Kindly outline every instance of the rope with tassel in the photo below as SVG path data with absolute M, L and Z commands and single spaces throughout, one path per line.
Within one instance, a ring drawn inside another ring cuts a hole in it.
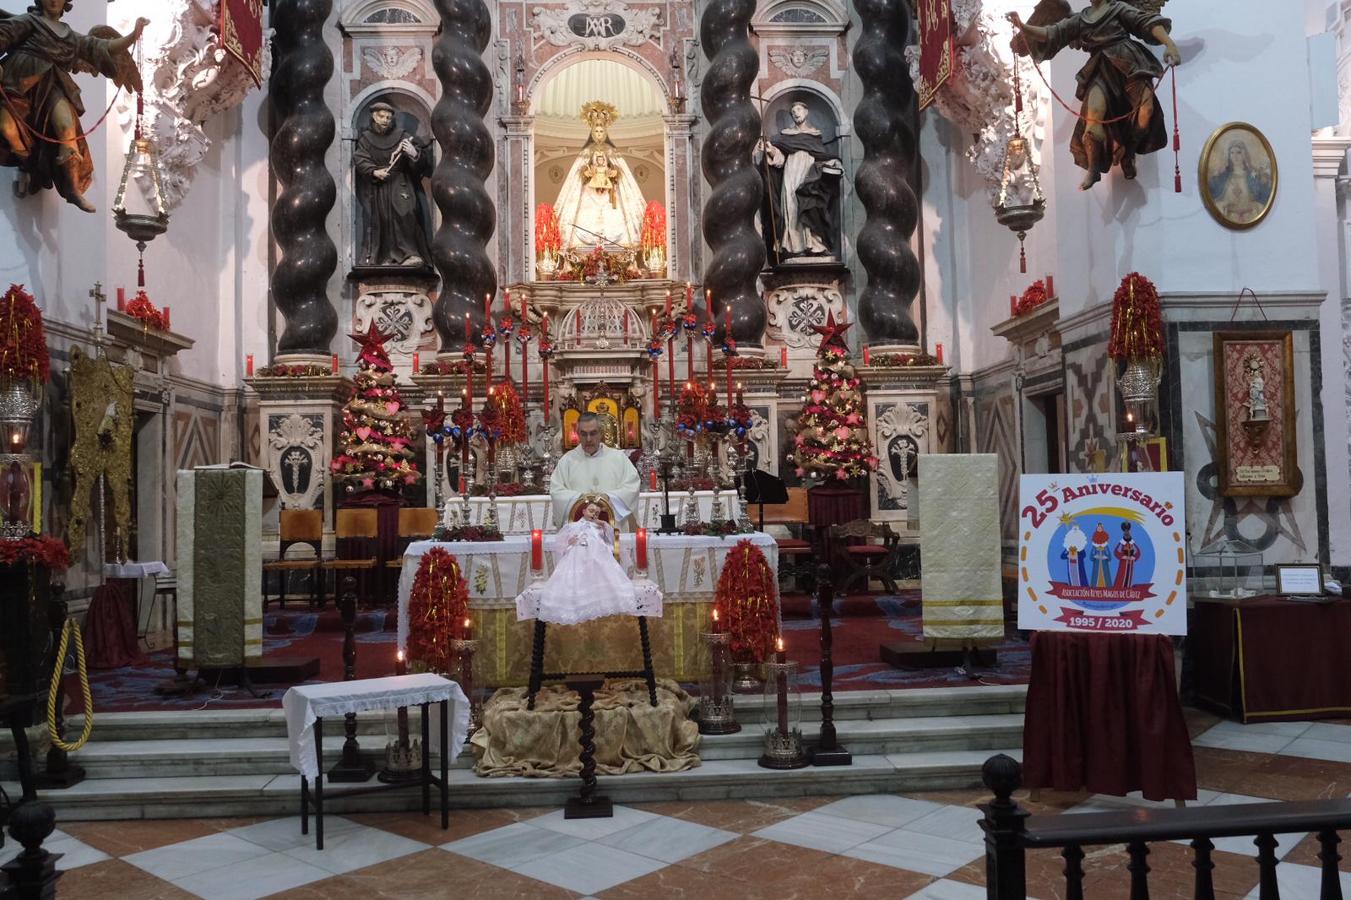
M 47 712 L 48 732 L 52 745 L 63 751 L 72 752 L 83 748 L 91 736 L 94 718 L 92 694 L 88 676 L 84 644 L 78 623 L 74 618 L 68 618 L 64 624 L 48 693 Z M 72 631 L 75 636 L 75 647 L 78 673 L 84 709 L 84 722 L 80 737 L 73 743 L 66 743 L 57 731 L 57 705 L 59 688 Z

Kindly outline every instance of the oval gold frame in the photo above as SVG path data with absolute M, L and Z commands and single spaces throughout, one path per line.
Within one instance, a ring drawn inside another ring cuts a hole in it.
M 1230 230 L 1241 231 L 1250 230 L 1263 222 L 1270 212 L 1279 193 L 1279 169 L 1277 157 L 1265 135 L 1252 124 L 1234 121 L 1221 126 L 1212 133 L 1205 143 L 1198 162 L 1198 182 L 1205 207 L 1215 221 Z M 1210 156 L 1222 137 L 1235 130 L 1243 130 L 1255 136 L 1271 161 L 1272 175 L 1271 193 L 1260 214 L 1250 222 L 1238 223 L 1226 217 L 1217 207 L 1209 187 L 1208 177 Z

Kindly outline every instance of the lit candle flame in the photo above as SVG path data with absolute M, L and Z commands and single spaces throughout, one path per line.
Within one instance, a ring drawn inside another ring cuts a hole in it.
M 719 614 L 716 608 L 712 612 L 712 619 L 715 623 L 719 621 Z
M 466 617 L 464 621 L 465 628 L 469 628 L 471 624 L 471 619 L 467 617 Z
M 398 662 L 402 663 L 404 661 L 405 655 L 403 650 L 399 650 L 397 653 L 397 658 Z
M 784 642 L 781 636 L 776 639 L 776 652 L 784 652 Z

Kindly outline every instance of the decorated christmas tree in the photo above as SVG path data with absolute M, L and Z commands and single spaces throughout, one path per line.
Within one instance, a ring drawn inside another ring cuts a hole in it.
M 415 484 L 421 477 L 414 460 L 412 423 L 402 418 L 404 408 L 391 363 L 383 345 L 390 335 L 383 334 L 373 322 L 365 332 L 350 335 L 361 347 L 355 379 L 355 394 L 344 408 L 342 430 L 338 439 L 338 453 L 332 463 L 334 479 L 346 494 L 377 490 L 398 491 L 405 485 Z
M 822 338 L 803 410 L 798 419 L 794 456 L 797 474 L 809 485 L 844 482 L 865 476 L 878 464 L 866 433 L 862 394 L 843 336 L 849 325 L 836 323 L 832 314 L 825 325 L 813 327 Z

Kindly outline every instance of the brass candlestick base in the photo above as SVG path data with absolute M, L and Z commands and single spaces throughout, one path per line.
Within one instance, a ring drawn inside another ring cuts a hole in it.
M 765 749 L 757 764 L 765 768 L 784 770 L 803 768 L 808 765 L 808 760 L 804 752 L 801 733 L 798 729 L 793 729 L 785 733 L 777 730 L 768 731 L 765 736 Z
M 731 690 L 735 693 L 759 693 L 762 689 L 763 682 L 757 674 L 758 663 L 750 662 L 738 662 L 733 664 L 734 677 Z
M 740 732 L 741 727 L 735 719 L 734 700 L 728 676 L 728 653 L 730 645 L 730 634 L 726 632 L 709 632 L 700 634 L 708 648 L 711 674 L 702 688 L 697 707 L 698 726 L 700 734 L 728 734 Z

